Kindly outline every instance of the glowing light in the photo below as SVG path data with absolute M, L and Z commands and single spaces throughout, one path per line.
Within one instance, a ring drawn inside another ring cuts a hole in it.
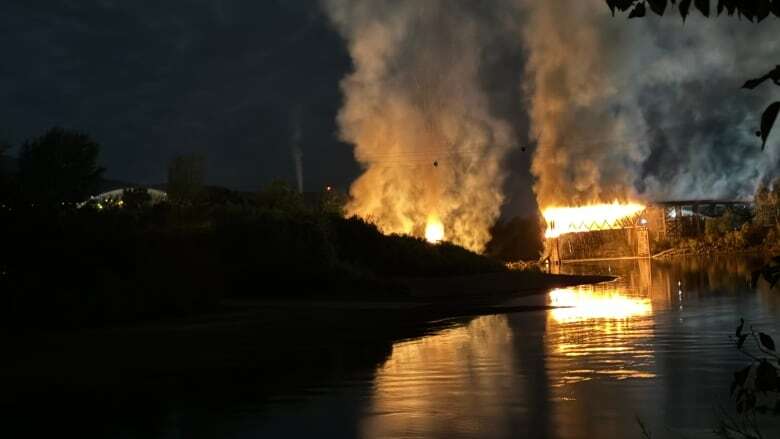
M 584 288 L 578 289 L 566 288 L 553 290 L 549 293 L 550 305 L 561 307 L 551 310 L 552 317 L 559 322 L 568 322 L 592 319 L 604 319 L 621 320 L 633 317 L 650 315 L 652 311 L 652 305 L 650 299 L 645 297 L 634 297 L 622 294 L 618 291 L 595 291 Z
M 574 207 L 553 207 L 545 208 L 542 212 L 547 224 L 545 238 L 554 238 L 567 233 L 577 233 L 598 230 L 608 230 L 622 228 L 621 221 L 644 210 L 646 206 L 636 203 L 621 203 L 616 201 L 610 204 L 596 204 Z
M 425 232 L 425 239 L 429 242 L 434 244 L 439 242 L 443 240 L 444 236 L 444 226 L 438 218 L 434 217 L 429 217 L 426 227 Z

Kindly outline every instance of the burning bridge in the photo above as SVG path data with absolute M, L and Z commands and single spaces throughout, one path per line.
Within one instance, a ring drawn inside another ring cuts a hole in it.
M 699 236 L 704 233 L 706 219 L 718 217 L 729 211 L 748 213 L 754 208 L 751 202 L 729 200 L 682 200 L 678 201 L 659 201 L 644 205 L 632 203 L 625 204 L 619 203 L 544 209 L 543 215 L 547 224 L 545 235 L 545 256 L 553 264 L 569 261 L 594 259 L 639 258 L 651 257 L 654 253 L 652 244 L 660 241 Z

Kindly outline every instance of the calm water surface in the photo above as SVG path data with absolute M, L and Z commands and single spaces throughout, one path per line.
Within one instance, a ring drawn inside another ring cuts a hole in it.
M 780 335 L 780 295 L 765 288 L 750 289 L 750 265 L 746 259 L 682 259 L 669 262 L 630 261 L 564 266 L 566 272 L 609 273 L 621 276 L 616 282 L 594 286 L 554 290 L 545 295 L 512 303 L 546 303 L 567 307 L 545 311 L 479 317 L 427 337 L 395 343 L 389 358 L 362 382 L 345 382 L 298 403 L 278 402 L 241 415 L 243 423 L 252 418 L 251 425 L 233 426 L 247 434 L 318 436 L 381 438 L 537 437 L 561 438 L 642 437 L 635 418 L 639 416 L 656 437 L 711 437 L 718 405 L 729 407 L 728 388 L 733 371 L 745 364 L 729 339 L 740 316 L 771 334 Z
M 727 396 L 732 373 L 746 364 L 729 339 L 740 317 L 780 340 L 780 292 L 749 288 L 750 270 L 756 262 L 734 257 L 721 259 L 680 259 L 670 262 L 626 261 L 564 266 L 564 272 L 617 275 L 619 280 L 601 285 L 556 290 L 512 301 L 506 305 L 549 304 L 560 307 L 544 311 L 499 314 L 437 323 L 430 335 L 383 345 L 376 356 L 354 358 L 366 346 L 332 343 L 309 355 L 278 359 L 289 363 L 289 371 L 281 376 L 256 376 L 258 382 L 280 383 L 272 398 L 255 394 L 247 376 L 224 380 L 224 393 L 201 390 L 209 404 L 198 403 L 187 395 L 145 394 L 117 411 L 122 416 L 107 418 L 91 410 L 73 415 L 75 425 L 109 424 L 102 437 L 185 438 L 331 437 L 342 438 L 642 438 L 636 419 L 640 417 L 655 438 L 712 437 L 717 406 L 733 407 Z M 45 420 L 33 414 L 19 422 L 34 426 Z M 223 393 L 239 396 L 240 403 L 225 401 Z M 780 437 L 777 429 L 764 437 Z M 240 343 L 258 344 L 249 337 Z

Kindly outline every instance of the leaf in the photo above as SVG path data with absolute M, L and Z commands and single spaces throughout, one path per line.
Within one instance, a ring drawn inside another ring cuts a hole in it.
M 757 21 L 760 22 L 769 15 L 770 9 L 769 0 L 756 0 L 755 3 Z
M 768 335 L 762 332 L 760 333 L 759 334 L 759 339 L 762 345 L 763 345 L 768 349 L 774 351 L 775 349 L 775 344 L 773 339 Z
M 741 87 L 744 88 L 749 89 L 753 89 L 765 81 L 769 77 L 765 76 L 764 77 L 751 79 L 745 82 L 745 84 Z
M 695 0 L 695 6 L 705 17 L 709 17 L 710 9 L 710 0 Z
M 777 370 L 767 360 L 762 360 L 757 367 L 755 385 L 756 390 L 765 392 L 775 390 L 777 387 Z
M 748 376 L 752 366 L 748 366 L 734 373 L 734 383 L 739 387 L 743 387 Z
M 606 2 L 610 10 L 613 17 L 615 16 L 615 11 L 616 1 L 614 0 L 606 0 Z
M 640 2 L 642 3 L 638 3 L 630 13 L 628 17 L 630 19 L 632 18 L 643 17 L 646 15 L 646 11 L 644 2 Z
M 684 22 L 688 14 L 691 2 L 691 0 L 681 0 L 679 4 L 679 10 Z
M 774 69 L 767 74 L 773 81 L 776 85 L 780 85 L 780 65 L 777 65 Z M 780 2 L 777 3 L 780 4 Z
M 736 331 L 736 336 L 739 337 L 742 335 L 742 330 L 744 326 L 744 319 L 740 318 L 740 323 L 737 328 Z
M 616 7 L 619 11 L 624 12 L 630 8 L 637 0 L 614 0 L 614 3 Z
M 661 16 L 663 15 L 667 6 L 667 0 L 648 0 L 649 6 L 652 11 L 653 12 L 658 15 Z
M 761 126 L 762 150 L 766 147 L 766 141 L 778 115 L 778 112 L 780 112 L 780 100 L 769 105 L 766 109 L 762 115 L 761 122 Z
M 737 2 L 740 0 L 725 0 L 725 6 L 727 10 L 728 15 L 733 15 L 736 10 L 737 6 Z

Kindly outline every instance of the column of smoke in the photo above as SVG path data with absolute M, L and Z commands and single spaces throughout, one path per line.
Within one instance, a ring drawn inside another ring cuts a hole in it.
M 523 1 L 525 20 L 523 39 L 528 55 L 524 84 L 529 99 L 532 129 L 538 143 L 531 170 L 537 180 L 534 188 L 540 207 L 604 202 L 639 197 L 652 199 L 749 198 L 758 183 L 771 175 L 777 165 L 777 152 L 762 154 L 752 133 L 758 125 L 757 116 L 771 99 L 767 94 L 739 90 L 742 82 L 771 68 L 777 55 L 776 38 L 778 23 L 755 24 L 726 17 L 707 19 L 694 15 L 684 23 L 672 7 L 665 17 L 631 20 L 612 16 L 602 0 Z
M 375 223 L 383 232 L 422 235 L 427 221 L 442 221 L 446 239 L 480 252 L 489 238 L 489 229 L 497 217 L 503 201 L 502 186 L 504 175 L 501 162 L 515 142 L 509 124 L 491 111 L 480 70 L 486 47 L 498 38 L 506 38 L 519 45 L 519 36 L 514 19 L 518 17 L 515 1 L 474 2 L 466 0 L 324 0 L 326 12 L 346 40 L 355 69 L 342 83 L 345 101 L 338 118 L 341 138 L 355 145 L 354 154 L 365 170 L 351 187 L 347 213 L 365 218 Z

